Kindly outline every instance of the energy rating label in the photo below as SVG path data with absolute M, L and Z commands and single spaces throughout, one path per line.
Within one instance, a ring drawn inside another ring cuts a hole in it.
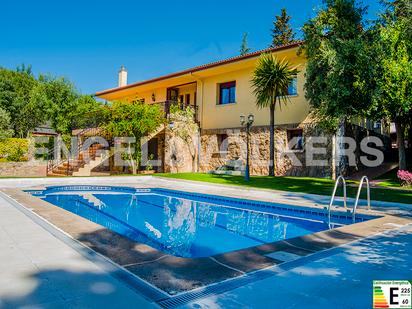
M 411 294 L 412 284 L 412 280 L 383 280 L 381 281 L 373 281 L 373 309 L 383 308 L 412 309 L 412 299 Z

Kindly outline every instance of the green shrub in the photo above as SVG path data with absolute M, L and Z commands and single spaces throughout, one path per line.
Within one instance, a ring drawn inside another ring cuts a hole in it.
M 19 162 L 28 160 L 29 140 L 21 138 L 6 138 L 0 140 L 0 162 L 6 162 L 4 161 L 13 162 Z

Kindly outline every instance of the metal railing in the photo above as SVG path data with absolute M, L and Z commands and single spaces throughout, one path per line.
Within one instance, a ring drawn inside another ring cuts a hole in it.
M 164 111 L 166 119 L 170 114 L 171 108 L 172 106 L 176 106 L 181 110 L 183 110 L 188 107 L 192 108 L 194 111 L 194 118 L 195 122 L 198 122 L 199 121 L 198 112 L 198 106 L 196 105 L 188 104 L 176 101 L 170 100 L 169 100 L 162 102 L 156 102 L 151 104 L 156 104 L 160 106 L 161 110 Z
M 367 204 L 368 210 L 371 210 L 370 199 L 370 185 L 369 180 L 367 176 L 363 176 L 360 181 L 358 189 L 356 198 L 355 203 L 353 207 L 352 214 L 352 220 L 354 224 L 355 222 L 356 211 L 358 206 L 360 195 L 363 185 L 364 182 L 366 182 L 367 194 Z
M 66 157 L 62 157 L 60 147 L 54 147 L 47 155 L 47 175 L 48 175 L 61 166 L 66 167 L 65 173 L 68 177 L 70 175 L 71 167 L 72 169 L 76 166 L 81 167 L 82 164 L 74 164 L 74 161 L 80 161 L 80 155 L 88 150 L 92 145 L 91 143 L 87 149 L 83 149 L 84 145 L 84 137 L 90 137 L 101 136 L 106 134 L 102 129 L 98 128 L 88 128 L 83 130 L 76 134 L 77 142 L 76 149 L 72 150 Z M 83 158 L 84 163 L 86 163 Z M 96 156 L 96 154 L 93 155 Z
M 343 176 L 339 176 L 336 180 L 333 192 L 328 208 L 328 227 L 331 228 L 331 208 L 335 199 L 338 186 L 341 180 L 343 185 L 344 199 L 344 207 L 346 211 L 347 209 L 347 200 L 346 185 L 346 181 L 344 177 Z

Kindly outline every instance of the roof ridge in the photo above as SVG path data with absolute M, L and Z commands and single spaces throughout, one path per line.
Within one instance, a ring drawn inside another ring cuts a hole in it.
M 255 57 L 267 52 L 273 52 L 285 49 L 292 48 L 296 47 L 300 45 L 305 41 L 302 40 L 297 40 L 292 43 L 285 44 L 280 46 L 263 49 L 246 54 L 232 57 L 221 60 L 216 61 L 186 69 L 172 73 L 130 84 L 120 87 L 112 88 L 102 91 L 96 93 L 95 95 L 98 96 L 135 87 L 146 84 L 178 76 L 203 70 L 217 66 L 227 64 L 232 62 L 239 61 Z

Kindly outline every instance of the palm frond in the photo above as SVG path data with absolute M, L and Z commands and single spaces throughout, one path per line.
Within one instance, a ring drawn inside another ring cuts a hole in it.
M 265 108 L 276 104 L 276 102 L 285 103 L 289 100 L 288 91 L 288 87 L 299 72 L 297 68 L 292 66 L 287 60 L 279 60 L 271 54 L 263 54 L 258 61 L 258 64 L 254 72 L 251 82 L 253 88 L 253 92 L 256 98 L 256 103 L 259 108 Z

